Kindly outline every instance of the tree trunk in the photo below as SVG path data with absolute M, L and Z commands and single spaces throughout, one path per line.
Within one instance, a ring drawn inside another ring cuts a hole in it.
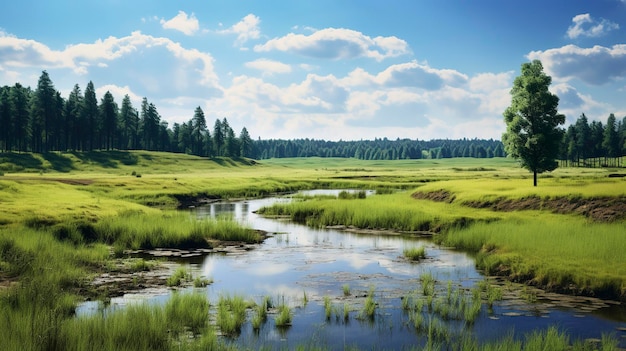
M 535 170 L 533 173 L 533 181 L 534 183 L 533 184 L 535 188 L 537 185 L 537 173 Z

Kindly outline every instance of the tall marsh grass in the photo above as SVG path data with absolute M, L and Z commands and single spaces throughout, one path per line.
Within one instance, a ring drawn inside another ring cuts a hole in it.
M 239 334 L 246 319 L 246 314 L 247 304 L 242 296 L 235 296 L 231 297 L 223 294 L 219 299 L 217 306 L 217 310 L 216 323 L 222 333 L 227 336 L 233 337 Z
M 250 243 L 257 243 L 262 239 L 257 232 L 249 228 L 243 227 L 231 219 L 225 218 L 214 220 L 197 220 L 187 213 L 181 212 L 168 211 L 158 214 L 135 212 L 128 212 L 116 217 L 107 217 L 93 225 L 100 241 L 114 245 L 116 244 L 128 249 L 175 248 L 205 248 L 210 247 L 210 240 L 243 242 Z
M 541 216 L 512 218 L 494 223 L 477 223 L 468 228 L 452 230 L 439 239 L 446 245 L 477 252 L 477 265 L 489 274 L 506 274 L 513 279 L 525 281 L 531 279 L 537 284 L 555 287 L 566 287 L 572 285 L 580 292 L 594 291 L 596 295 L 622 299 L 626 297 L 626 266 L 625 262 L 626 242 L 623 223 L 591 223 L 579 217 L 542 214 Z
M 426 258 L 426 254 L 425 247 L 421 246 L 422 247 L 418 247 L 404 248 L 403 253 L 404 257 L 412 261 L 419 261 Z
M 208 302 L 205 296 L 190 294 L 174 294 L 164 306 L 142 304 L 130 305 L 125 308 L 108 313 L 68 320 L 61 329 L 60 349 L 67 350 L 170 350 L 181 341 L 188 339 L 186 334 L 199 335 L 206 332 L 208 321 Z
M 472 209 L 454 205 L 414 200 L 406 192 L 372 196 L 364 199 L 357 199 L 350 201 L 343 201 L 324 199 L 317 199 L 295 202 L 288 204 L 278 204 L 258 210 L 260 214 L 269 215 L 287 215 L 294 221 L 316 227 L 343 225 L 366 229 L 389 229 L 401 231 L 435 231 L 461 223 L 482 219 L 491 219 L 496 216 L 483 210 Z

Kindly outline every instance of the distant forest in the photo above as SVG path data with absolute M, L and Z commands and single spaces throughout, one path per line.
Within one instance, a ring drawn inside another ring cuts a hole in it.
M 216 120 L 211 131 L 208 127 L 204 113 L 200 107 L 196 107 L 190 120 L 181 124 L 175 122 L 171 127 L 161 118 L 156 106 L 144 97 L 138 109 L 133 106 L 127 94 L 119 106 L 108 90 L 98 102 L 93 83 L 89 82 L 83 93 L 77 84 L 66 99 L 55 88 L 47 72 L 43 71 L 34 90 L 19 84 L 0 87 L 0 151 L 10 151 L 43 153 L 54 151 L 128 150 L 139 149 L 184 153 L 208 157 L 224 156 L 229 157 L 247 157 L 257 159 L 293 157 L 349 157 L 368 160 L 379 160 L 464 157 L 485 158 L 506 156 L 503 145 L 499 140 L 468 139 L 452 140 L 444 139 L 425 141 L 416 139 L 383 139 L 352 141 L 330 141 L 306 139 L 280 140 L 252 140 L 248 131 L 244 126 L 237 136 L 226 118 Z M 569 165 L 593 166 L 619 162 L 610 160 L 626 154 L 626 117 L 619 122 L 611 113 L 605 125 L 596 121 L 589 124 L 584 113 L 576 123 L 568 128 L 562 143 L 561 159 Z M 604 158 L 604 162 L 596 161 L 591 163 L 586 160 Z

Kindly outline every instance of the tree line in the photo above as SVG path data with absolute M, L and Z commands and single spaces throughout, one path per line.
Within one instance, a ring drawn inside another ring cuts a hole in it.
M 369 160 L 467 157 L 503 157 L 504 153 L 502 144 L 496 140 L 438 140 L 424 141 L 404 139 L 391 140 L 383 139 L 364 141 L 331 141 L 304 139 L 288 140 L 252 140 L 245 126 L 237 137 L 226 118 L 216 120 L 210 132 L 202 107 L 196 108 L 191 119 L 181 124 L 175 122 L 171 128 L 161 117 L 156 106 L 144 97 L 139 108 L 134 107 L 129 96 L 125 94 L 120 107 L 108 90 L 98 102 L 94 85 L 91 80 L 83 91 L 77 83 L 67 98 L 61 97 L 47 72 L 43 71 L 34 90 L 17 83 L 13 86 L 0 86 L 0 150 L 42 153 L 56 151 L 126 150 L 139 149 L 186 153 L 203 156 L 249 157 L 259 159 L 291 157 L 350 157 Z
M 565 131 L 561 145 L 559 157 L 566 166 L 596 167 L 603 166 L 621 166 L 621 157 L 626 155 L 626 117 L 619 121 L 612 112 L 608 117 L 605 125 L 599 121 L 593 121 L 589 123 L 587 116 L 583 113 L 574 124 L 570 125 Z
M 399 139 L 394 140 L 382 139 L 353 141 L 329 141 L 310 139 L 292 139 L 252 140 L 245 126 L 237 136 L 226 118 L 216 120 L 210 131 L 202 107 L 195 108 L 192 119 L 181 124 L 175 122 L 171 127 L 161 117 L 155 105 L 144 97 L 138 109 L 134 107 L 128 95 L 124 96 L 120 107 L 108 90 L 98 102 L 93 82 L 89 82 L 83 91 L 77 83 L 66 99 L 55 88 L 47 72 L 43 71 L 34 90 L 19 84 L 0 87 L 0 151 L 34 152 L 39 153 L 54 151 L 130 150 L 137 149 L 185 153 L 208 157 L 223 156 L 261 159 L 293 157 L 341 157 L 368 160 L 381 160 L 468 157 L 480 158 L 503 157 L 508 154 L 500 140 L 468 139 L 451 140 L 447 139 L 425 140 Z M 611 113 L 605 125 L 598 121 L 589 122 L 583 113 L 576 122 L 563 133 L 558 157 L 567 166 L 620 166 L 620 156 L 626 155 L 626 116 L 620 121 Z
M 47 72 L 43 70 L 35 90 L 17 83 L 13 86 L 0 86 L 0 151 L 10 151 L 43 153 L 53 151 L 75 151 L 144 149 L 157 151 L 182 152 L 203 156 L 252 157 L 252 141 L 246 128 L 242 129 L 238 138 L 230 126 L 226 118 L 216 120 L 211 134 L 208 129 L 204 113 L 200 107 L 195 108 L 193 117 L 187 122 L 180 124 L 174 123 L 172 129 L 161 117 L 155 105 L 144 97 L 138 110 L 133 106 L 129 96 L 125 95 L 119 107 L 113 96 L 108 90 L 98 102 L 94 85 L 90 80 L 83 93 L 77 83 L 66 99 L 55 88 Z
M 481 158 L 504 157 L 505 155 L 502 143 L 496 140 L 468 139 L 453 140 L 439 139 L 427 141 L 407 139 L 390 140 L 384 139 L 353 141 L 329 141 L 309 139 L 281 140 L 261 140 L 255 141 L 255 154 L 259 159 L 297 157 L 333 157 L 354 158 L 366 160 L 428 159 L 434 159 L 458 157 L 470 157 Z

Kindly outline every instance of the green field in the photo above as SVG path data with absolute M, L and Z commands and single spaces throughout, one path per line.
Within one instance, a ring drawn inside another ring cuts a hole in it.
M 437 242 L 476 254 L 478 267 L 488 273 L 555 291 L 626 300 L 626 220 L 623 215 L 626 196 L 626 178 L 608 178 L 610 173 L 626 173 L 623 169 L 564 168 L 540 176 L 538 188 L 532 187 L 532 176 L 508 159 L 469 159 L 370 161 L 333 158 L 272 159 L 259 162 L 249 160 L 209 159 L 186 155 L 140 151 L 48 154 L 0 154 L 0 324 L 0 345 L 9 350 L 19 344 L 24 349 L 50 349 L 85 343 L 70 331 L 79 329 L 92 334 L 103 321 L 91 320 L 78 327 L 71 317 L 74 304 L 90 294 L 89 282 L 95 274 L 112 269 L 112 260 L 128 249 L 163 247 L 181 248 L 209 246 L 222 241 L 255 242 L 261 239 L 252 230 L 227 221 L 199 224 L 173 211 L 176 207 L 203 198 L 247 198 L 306 189 L 345 188 L 376 190 L 378 194 L 363 199 L 357 196 L 340 199 L 314 198 L 264 209 L 266 214 L 286 216 L 313 226 L 344 225 L 362 229 L 431 232 Z M 164 311 L 133 309 L 105 323 L 119 323 L 122 329 L 129 318 L 156 318 L 169 311 L 167 305 Z M 207 328 L 204 321 L 190 320 L 169 327 L 178 330 L 190 322 L 198 330 Z M 99 335 L 104 349 L 110 348 L 115 335 Z M 159 344 L 166 350 L 180 345 L 179 341 L 169 339 Z M 198 340 L 214 346 L 215 336 Z M 3 344 L 8 339 L 16 344 Z M 156 329 L 147 333 L 162 333 Z

